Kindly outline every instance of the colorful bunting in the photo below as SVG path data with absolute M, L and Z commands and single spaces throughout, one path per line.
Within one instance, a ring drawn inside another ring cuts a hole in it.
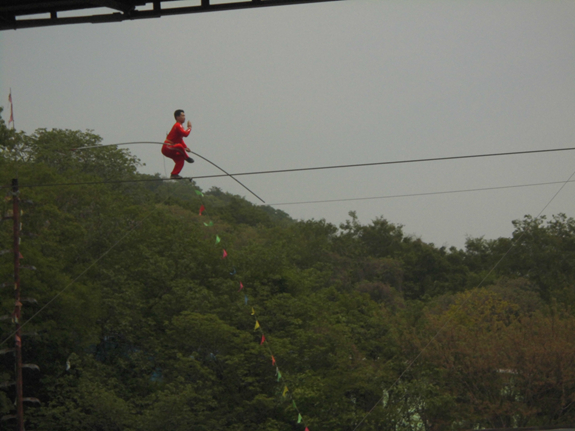
M 272 366 L 275 366 L 276 370 L 277 379 L 278 383 L 282 379 L 282 375 L 277 365 L 275 357 L 271 354 Z M 262 333 L 260 345 L 263 345 L 266 339 L 258 320 L 256 320 L 254 330 L 260 329 Z M 298 413 L 298 417 L 297 422 L 298 424 L 302 423 L 303 419 L 297 407 L 295 400 L 292 399 L 292 404 L 294 408 Z M 286 384 L 283 388 L 282 397 L 286 397 L 289 390 Z M 199 210 L 199 215 L 202 216 L 202 213 L 207 210 L 202 203 Z M 209 223 L 204 222 L 204 227 L 210 227 L 214 225 L 213 221 L 209 221 Z M 227 251 L 223 248 L 222 260 L 229 256 L 228 255 Z M 221 241 L 220 235 L 216 235 L 215 244 L 219 244 Z M 246 307 L 248 304 L 248 296 L 244 292 L 244 300 Z M 243 291 L 244 287 L 243 283 L 240 280 L 239 287 L 239 291 Z M 202 197 L 205 195 L 199 190 L 195 190 L 197 195 Z M 235 276 L 237 272 L 234 266 L 230 275 Z M 251 315 L 255 316 L 255 311 L 254 307 L 251 307 Z M 69 359 L 66 364 L 66 370 L 70 369 Z M 304 431 L 309 431 L 308 427 L 306 426 Z M 23 258 L 21 254 L 19 258 Z M 17 339 L 17 343 L 21 340 Z

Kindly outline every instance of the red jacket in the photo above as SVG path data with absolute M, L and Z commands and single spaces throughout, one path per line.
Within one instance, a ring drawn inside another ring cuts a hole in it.
M 191 127 L 185 130 L 180 122 L 176 122 L 168 135 L 165 142 L 171 144 L 183 144 L 187 148 L 184 142 L 183 138 L 188 137 L 191 131 Z

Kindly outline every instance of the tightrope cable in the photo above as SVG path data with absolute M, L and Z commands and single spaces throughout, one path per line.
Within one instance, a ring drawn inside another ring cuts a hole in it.
M 226 175 L 218 175 L 221 176 L 228 176 L 231 178 L 263 203 L 266 202 L 241 182 L 234 177 L 235 174 L 231 174 L 226 171 L 222 168 L 213 162 L 199 154 L 195 152 L 191 151 L 189 152 L 193 154 L 207 162 L 221 171 Z M 100 148 L 110 146 L 126 145 L 139 144 L 147 144 L 162 145 L 166 144 L 162 142 L 148 141 L 143 141 L 139 142 L 132 142 L 111 144 L 91 146 L 77 148 L 72 151 Z M 197 178 L 204 178 L 202 177 L 194 177 Z

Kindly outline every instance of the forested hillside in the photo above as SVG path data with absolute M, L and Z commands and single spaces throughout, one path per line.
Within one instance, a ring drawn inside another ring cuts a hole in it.
M 512 238 L 469 239 L 464 249 L 438 247 L 404 234 L 402 227 L 381 217 L 363 226 L 351 211 L 349 221 L 337 227 L 322 220 L 294 220 L 282 211 L 254 204 L 218 189 L 203 190 L 188 181 L 142 181 L 160 179 L 137 173 L 138 160 L 127 151 L 111 147 L 75 152 L 71 149 L 100 142 L 94 133 L 65 130 L 39 130 L 32 135 L 11 131 L 0 121 L 0 179 L 3 216 L 11 210 L 10 180 L 17 176 L 22 186 L 20 196 L 23 209 L 22 264 L 35 266 L 36 270 L 21 270 L 23 296 L 38 300 L 23 307 L 26 336 L 22 339 L 24 362 L 37 364 L 41 370 L 24 369 L 24 395 L 41 399 L 41 406 L 26 405 L 27 430 L 256 431 L 451 430 L 575 423 L 575 220 L 561 214 L 549 219 L 529 217 L 516 221 Z M 13 347 L 13 294 L 10 283 L 0 291 L 2 349 Z M 0 355 L 0 381 L 14 380 L 14 355 Z M 14 386 L 0 390 L 0 416 L 13 412 Z M 0 282 L 12 281 L 13 257 L 9 252 L 0 256 Z M 11 251 L 12 223 L 6 219 L 0 226 L 0 249 Z M 15 429 L 14 420 L 1 423 L 1 429 Z

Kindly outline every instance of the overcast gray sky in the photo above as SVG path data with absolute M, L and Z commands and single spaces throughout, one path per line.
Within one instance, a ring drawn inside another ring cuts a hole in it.
M 6 107 L 9 87 L 13 94 L 16 128 L 31 133 L 38 128 L 93 129 L 107 143 L 163 140 L 173 123 L 173 110 L 183 108 L 194 126 L 187 143 L 191 148 L 231 172 L 278 169 L 570 147 L 575 147 L 575 1 L 394 1 L 350 0 L 346 1 L 178 16 L 122 23 L 74 25 L 0 32 L 0 104 Z M 270 204 L 278 203 L 412 194 L 568 180 L 575 170 L 575 152 L 556 153 L 241 177 L 242 181 Z M 468 193 L 280 206 L 294 218 L 322 218 L 339 225 L 355 209 L 362 224 L 381 216 L 404 227 L 405 232 L 437 245 L 463 246 L 466 236 L 493 238 L 512 234 L 511 220 L 537 214 L 561 187 L 558 185 Z M 143 173 L 165 173 L 159 146 L 134 146 L 129 149 L 144 161 Z M 562 212 L 575 216 L 575 184 L 568 184 L 546 210 L 547 215 Z M 216 186 L 257 201 L 230 179 L 198 180 L 204 190 Z M 184 167 L 184 175 L 205 175 L 218 173 L 212 166 L 200 161 Z M 173 161 L 164 160 L 169 174 Z

